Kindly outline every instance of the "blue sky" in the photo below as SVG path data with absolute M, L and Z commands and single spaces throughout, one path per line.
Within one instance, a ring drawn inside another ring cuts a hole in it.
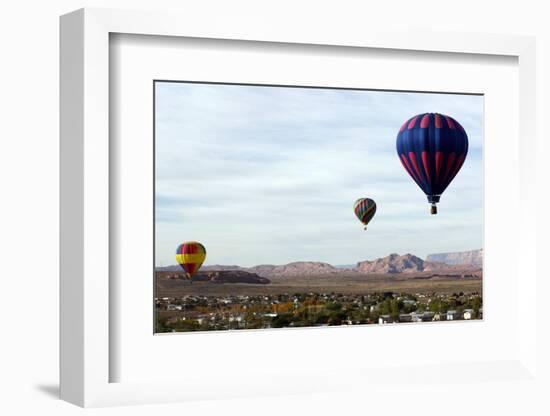
M 412 253 L 424 258 L 429 253 L 475 249 L 482 247 L 482 152 L 483 96 L 249 86 L 176 83 L 156 82 L 156 266 L 175 264 L 174 251 L 181 241 L 194 240 L 204 243 L 208 253 L 206 264 L 237 264 L 243 266 L 262 264 L 282 264 L 294 261 L 322 261 L 337 265 L 385 256 L 391 253 Z M 438 215 L 430 215 L 426 197 L 402 167 L 396 154 L 395 141 L 398 130 L 407 118 L 422 112 L 438 112 L 452 116 L 464 126 L 469 138 L 469 152 L 464 166 L 442 196 Z M 352 211 L 353 204 L 358 197 L 370 197 L 377 202 L 378 210 L 366 233 Z

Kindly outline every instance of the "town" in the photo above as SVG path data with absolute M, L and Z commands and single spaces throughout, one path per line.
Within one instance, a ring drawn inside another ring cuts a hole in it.
M 169 297 L 155 298 L 156 317 L 155 332 L 177 332 L 298 327 L 424 322 L 439 321 L 474 320 L 483 318 L 482 297 L 479 292 L 462 292 L 447 294 L 435 293 L 404 293 L 384 292 L 363 294 L 317 293 L 304 293 L 248 296 L 244 295 L 210 296 L 196 295 L 186 295 L 180 298 Z

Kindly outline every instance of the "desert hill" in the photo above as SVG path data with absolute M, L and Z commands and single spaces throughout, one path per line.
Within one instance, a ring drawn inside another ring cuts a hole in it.
M 294 262 L 284 265 L 275 266 L 273 265 L 261 265 L 248 268 L 248 270 L 256 273 L 261 276 L 272 277 L 286 277 L 299 275 L 301 276 L 335 274 L 339 273 L 341 271 L 328 263 L 316 262 Z
M 424 261 L 418 257 L 411 254 L 400 255 L 393 253 L 388 256 L 371 261 L 364 261 L 357 263 L 355 270 L 362 273 L 392 274 L 397 273 L 405 273 L 424 272 Z
M 449 265 L 470 265 L 480 267 L 482 266 L 483 254 L 483 249 L 477 249 L 479 250 L 474 250 L 462 252 L 448 253 L 443 253 L 431 254 L 426 257 L 426 262 L 432 262 L 443 263 Z
M 482 268 L 469 262 L 461 263 L 457 261 L 451 264 L 447 264 L 442 262 L 428 261 L 411 254 L 400 255 L 393 253 L 388 256 L 371 261 L 367 261 L 359 262 L 355 268 L 355 270 L 361 273 L 390 274 L 413 273 L 451 274 L 476 274 Z M 465 255 L 465 259 L 471 259 Z M 456 255 L 461 253 L 452 253 Z M 459 259 L 459 256 L 454 257 Z
M 234 283 L 257 284 L 269 284 L 270 280 L 255 273 L 251 273 L 243 270 L 218 270 L 216 271 L 198 271 L 193 277 L 193 281 L 209 281 L 215 283 Z M 186 279 L 185 273 L 180 269 L 177 271 L 157 271 L 156 273 L 157 279 L 164 280 L 177 280 Z
M 395 253 L 371 261 L 367 260 L 358 262 L 355 267 L 349 268 L 336 267 L 324 262 L 294 262 L 283 265 L 261 265 L 250 267 L 242 267 L 235 265 L 213 265 L 205 266 L 194 276 L 194 280 L 201 280 L 228 283 L 269 283 L 270 279 L 284 278 L 296 276 L 325 276 L 355 273 L 360 274 L 414 275 L 421 274 L 459 275 L 469 274 L 475 276 L 481 276 L 482 249 L 465 252 L 431 254 L 424 260 L 410 253 L 402 255 Z M 157 268 L 158 272 L 177 274 L 183 274 L 180 267 L 176 265 Z M 265 279 L 265 282 L 256 279 Z

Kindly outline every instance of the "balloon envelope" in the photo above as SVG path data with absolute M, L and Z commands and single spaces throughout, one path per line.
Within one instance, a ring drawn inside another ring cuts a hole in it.
M 188 278 L 191 278 L 199 269 L 204 261 L 206 257 L 206 252 L 205 248 L 201 243 L 194 241 L 186 242 L 179 245 L 176 251 L 176 259 L 178 263 L 186 273 Z
M 423 113 L 415 116 L 406 121 L 401 128 L 397 136 L 396 143 L 397 153 L 404 168 L 426 195 L 429 202 L 435 207 L 435 203 L 439 202 L 441 195 L 449 185 L 461 168 L 466 158 L 468 150 L 468 138 L 464 129 L 456 120 L 449 116 L 436 113 Z
M 355 214 L 360 221 L 364 224 L 366 230 L 366 226 L 371 220 L 374 216 L 376 212 L 376 205 L 375 201 L 369 198 L 359 198 L 354 204 L 354 210 Z

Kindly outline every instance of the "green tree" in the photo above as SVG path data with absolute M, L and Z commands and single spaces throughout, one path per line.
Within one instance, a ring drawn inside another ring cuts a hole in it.
M 479 317 L 479 310 L 481 309 L 482 305 L 482 299 L 480 296 L 476 296 L 471 300 L 472 308 L 474 311 L 476 317 Z
M 380 314 L 384 315 L 388 315 L 391 314 L 392 308 L 392 299 L 390 298 L 386 298 L 379 309 L 380 309 Z
M 335 326 L 340 325 L 342 324 L 342 320 L 345 319 L 346 315 L 344 312 L 340 311 L 336 311 L 336 312 L 331 313 L 328 320 L 328 325 L 331 326 Z
M 393 299 L 390 304 L 390 315 L 393 317 L 391 318 L 395 320 L 398 318 L 400 311 L 399 302 L 397 299 Z
M 277 328 L 287 327 L 292 321 L 293 314 L 291 313 L 286 313 L 284 314 L 280 314 L 272 320 L 272 327 Z
M 330 310 L 331 311 L 336 311 L 342 309 L 342 304 L 339 302 L 331 302 L 326 305 L 326 309 Z
M 168 318 L 162 317 L 158 314 L 157 314 L 155 322 L 155 332 L 157 333 L 170 332 L 173 330 L 165 325 Z

